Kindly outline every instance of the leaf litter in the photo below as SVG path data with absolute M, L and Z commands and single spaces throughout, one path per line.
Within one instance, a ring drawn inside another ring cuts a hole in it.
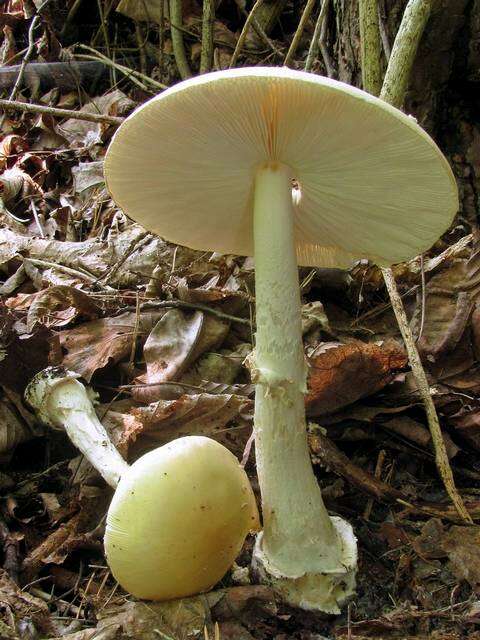
M 46 432 L 20 399 L 29 378 L 48 365 L 61 364 L 81 374 L 99 396 L 97 411 L 118 449 L 131 461 L 148 450 L 185 434 L 203 434 L 218 439 L 244 461 L 256 491 L 254 453 L 250 448 L 254 392 L 245 362 L 254 345 L 252 259 L 197 252 L 165 242 L 129 221 L 110 199 L 103 182 L 103 157 L 115 127 L 111 121 L 61 120 L 47 114 L 10 112 L 2 118 L 0 150 L 0 257 L 1 281 L 0 412 L 0 542 L 4 553 L 0 576 L 0 638 L 136 639 L 311 640 L 365 638 L 480 639 L 480 526 L 461 526 L 436 474 L 428 427 L 379 270 L 361 261 L 348 272 L 320 269 L 304 273 L 302 324 L 309 365 L 309 391 L 306 399 L 312 459 L 330 511 L 348 515 L 360 541 L 358 596 L 336 620 L 288 609 L 265 587 L 252 583 L 248 571 L 252 540 L 248 541 L 232 572 L 208 594 L 166 603 L 136 602 L 117 586 L 106 566 L 102 545 L 105 513 L 111 494 L 93 469 L 76 452 L 61 432 Z M 470 231 L 466 216 L 461 223 L 465 230 L 418 260 L 395 267 L 441 421 L 445 443 L 462 497 L 477 524 L 480 520 L 480 404 L 479 238 Z M 44 12 L 34 42 L 35 65 L 16 99 L 122 119 L 151 94 L 152 85 L 137 75 L 101 64 L 95 50 L 78 54 L 95 56 L 97 75 L 76 76 L 76 83 L 52 82 L 43 72 L 52 63 L 65 70 L 75 62 L 69 45 L 85 36 L 93 47 L 106 43 L 100 14 L 93 28 L 79 2 L 67 2 L 62 26 L 50 8 Z M 128 49 L 136 39 L 140 65 L 147 65 L 156 81 L 170 85 L 178 76 L 168 29 L 164 36 L 161 65 L 150 25 L 162 23 L 160 3 L 124 1 L 104 4 L 107 17 Z M 38 3 L 9 0 L 3 9 L 2 68 L 18 74 L 24 42 Z M 243 21 L 221 10 L 214 26 L 217 65 L 228 66 Z M 247 37 L 245 64 L 260 64 L 266 51 L 283 50 L 285 33 L 275 33 L 275 41 L 258 29 Z M 183 19 L 190 37 L 200 33 L 201 9 L 195 2 L 185 2 Z M 190 64 L 197 65 L 201 50 L 191 41 Z M 80 11 L 79 26 L 73 24 L 75 11 Z M 77 37 L 75 27 L 89 32 Z

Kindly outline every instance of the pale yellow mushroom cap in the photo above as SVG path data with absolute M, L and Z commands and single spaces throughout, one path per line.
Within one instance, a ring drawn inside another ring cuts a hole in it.
M 222 445 L 211 439 L 200 436 L 187 436 L 173 441 L 146 454 L 136 461 L 121 478 L 108 511 L 105 539 L 105 547 L 108 563 L 114 576 L 123 588 L 139 598 L 158 600 L 168 600 L 207 591 L 226 574 L 240 551 L 248 532 L 259 529 L 259 517 L 255 500 L 247 475 L 234 455 Z
M 449 226 L 458 208 L 457 187 L 452 173 L 440 150 L 414 119 L 386 103 L 354 87 L 316 75 L 284 68 L 253 67 L 211 73 L 181 82 L 142 105 L 118 128 L 105 159 L 105 176 L 110 193 L 127 214 L 147 228 L 173 242 L 196 249 L 253 256 L 252 196 L 256 167 L 272 159 L 288 166 L 301 191 L 301 199 L 295 198 L 295 232 L 298 261 L 301 265 L 348 266 L 354 259 L 365 257 L 383 265 L 404 261 L 428 249 Z

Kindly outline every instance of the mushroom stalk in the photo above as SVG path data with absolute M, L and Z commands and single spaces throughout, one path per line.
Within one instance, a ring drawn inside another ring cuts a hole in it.
M 45 371 L 37 375 L 27 389 L 26 396 L 27 401 L 38 410 L 43 421 L 54 428 L 59 429 L 64 429 L 72 442 L 98 471 L 109 485 L 116 489 L 122 475 L 128 470 L 129 466 L 112 443 L 104 427 L 98 418 L 88 392 L 84 386 L 76 378 L 76 374 L 62 371 L 60 375 L 55 369 Z
M 294 214 L 290 168 L 280 163 L 270 162 L 257 169 L 254 200 L 254 226 L 257 327 L 255 368 L 252 375 L 256 383 L 255 428 L 257 467 L 262 499 L 264 529 L 257 544 L 257 555 L 267 573 L 283 580 L 320 576 L 324 584 L 315 587 L 320 597 L 316 603 L 304 592 L 303 586 L 297 584 L 294 597 L 291 593 L 286 598 L 293 603 L 333 612 L 337 610 L 338 593 L 332 597 L 338 575 L 344 581 L 347 570 L 345 548 L 355 556 L 355 539 L 349 525 L 338 518 L 329 518 L 311 464 L 307 442 L 304 397 L 306 390 L 306 370 L 301 329 L 301 306 L 294 233 Z M 324 588 L 330 594 L 325 598 Z

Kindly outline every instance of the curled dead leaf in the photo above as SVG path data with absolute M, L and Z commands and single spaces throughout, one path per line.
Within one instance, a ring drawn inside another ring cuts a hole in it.
M 86 293 L 77 288 L 68 286 L 58 285 L 44 290 L 35 295 L 33 301 L 28 310 L 27 319 L 27 329 L 31 332 L 37 323 L 42 323 L 48 326 L 63 326 L 71 322 L 80 315 L 89 319 L 96 317 L 100 314 L 100 309 L 90 296 Z
M 306 408 L 308 416 L 318 416 L 331 413 L 379 390 L 394 380 L 397 374 L 407 366 L 407 358 L 404 352 L 396 342 L 390 341 L 381 345 L 357 342 L 345 344 L 335 343 L 325 343 L 322 347 L 322 351 L 309 360 L 308 392 L 306 398 Z

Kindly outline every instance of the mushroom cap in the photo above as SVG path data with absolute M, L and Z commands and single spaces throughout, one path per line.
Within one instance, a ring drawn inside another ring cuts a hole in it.
M 259 528 L 258 510 L 247 475 L 234 455 L 222 445 L 209 438 L 200 436 L 186 436 L 173 441 L 146 454 L 137 460 L 121 478 L 108 511 L 106 532 L 104 541 L 108 563 L 115 578 L 130 593 L 140 598 L 156 600 L 165 600 L 187 596 L 208 590 L 223 577 L 239 553 L 248 532 Z
M 449 165 L 432 139 L 412 118 L 383 101 L 349 85 L 309 73 L 283 68 L 253 67 L 210 73 L 179 83 L 140 106 L 117 130 L 105 158 L 105 176 L 108 189 L 119 206 L 132 218 L 169 241 L 200 250 L 253 256 L 253 193 L 255 170 L 265 162 L 276 161 L 288 166 L 302 196 L 294 199 L 296 248 L 299 265 L 348 267 L 354 259 L 367 258 L 384 265 L 406 260 L 431 247 L 450 224 L 458 208 L 457 186 Z

